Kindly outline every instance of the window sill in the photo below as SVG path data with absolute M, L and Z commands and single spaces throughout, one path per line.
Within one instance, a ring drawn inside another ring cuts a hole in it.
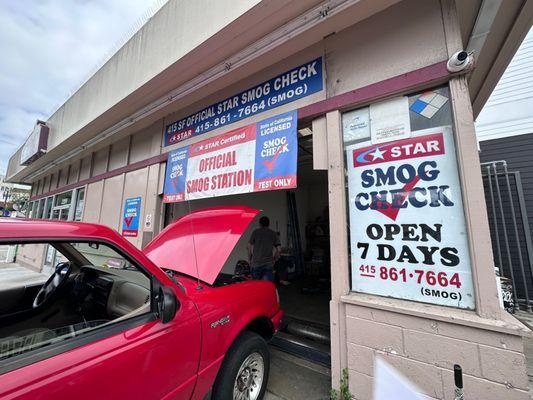
M 492 319 L 479 316 L 475 311 L 463 310 L 454 308 L 421 303 L 353 292 L 340 297 L 342 303 L 378 309 L 412 316 L 455 324 L 523 337 L 533 337 L 533 333 L 527 326 L 523 324 L 517 319 L 503 310 L 499 319 Z

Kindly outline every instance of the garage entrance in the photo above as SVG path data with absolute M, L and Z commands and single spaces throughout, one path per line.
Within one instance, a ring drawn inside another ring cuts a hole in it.
M 330 260 L 327 171 L 313 170 L 313 140 L 312 131 L 308 128 L 298 130 L 298 187 L 293 190 L 279 190 L 202 199 L 165 205 L 165 226 L 177 218 L 191 211 L 208 207 L 227 205 L 244 205 L 262 210 L 238 243 L 226 263 L 222 272 L 228 274 L 234 274 L 237 263 L 242 260 L 248 261 L 247 246 L 252 231 L 259 226 L 258 219 L 262 216 L 268 216 L 270 220 L 270 228 L 278 234 L 282 248 L 281 258 L 275 265 L 275 283 L 279 293 L 281 305 L 286 316 L 281 333 L 271 343 L 283 350 L 328 366 L 330 362 L 329 326 L 330 278 Z

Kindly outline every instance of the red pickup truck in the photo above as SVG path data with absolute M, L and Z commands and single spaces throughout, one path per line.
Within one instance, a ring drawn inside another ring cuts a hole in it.
M 0 399 L 76 399 L 261 399 L 265 393 L 269 370 L 269 353 L 266 341 L 277 331 L 282 314 L 274 284 L 264 281 L 249 281 L 221 272 L 234 247 L 259 211 L 239 206 L 206 209 L 190 213 L 169 225 L 141 251 L 110 228 L 93 224 L 38 220 L 5 220 L 0 223 Z

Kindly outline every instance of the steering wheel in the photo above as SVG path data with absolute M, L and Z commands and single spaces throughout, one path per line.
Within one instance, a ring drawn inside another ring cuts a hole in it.
M 37 294 L 33 302 L 33 308 L 37 308 L 41 306 L 51 298 L 67 281 L 70 275 L 72 268 L 70 262 L 64 262 L 58 264 L 55 269 L 55 271 L 49 278 L 41 288 Z

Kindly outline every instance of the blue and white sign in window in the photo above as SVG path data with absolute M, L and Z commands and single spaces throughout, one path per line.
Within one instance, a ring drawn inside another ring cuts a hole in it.
M 435 91 L 429 91 L 424 93 L 410 106 L 410 110 L 424 117 L 428 118 L 432 118 L 447 102 L 448 98 L 441 94 Z
M 125 201 L 122 224 L 122 235 L 126 237 L 137 237 L 138 235 L 140 213 L 141 211 L 141 197 L 136 197 L 134 198 L 127 198 Z

